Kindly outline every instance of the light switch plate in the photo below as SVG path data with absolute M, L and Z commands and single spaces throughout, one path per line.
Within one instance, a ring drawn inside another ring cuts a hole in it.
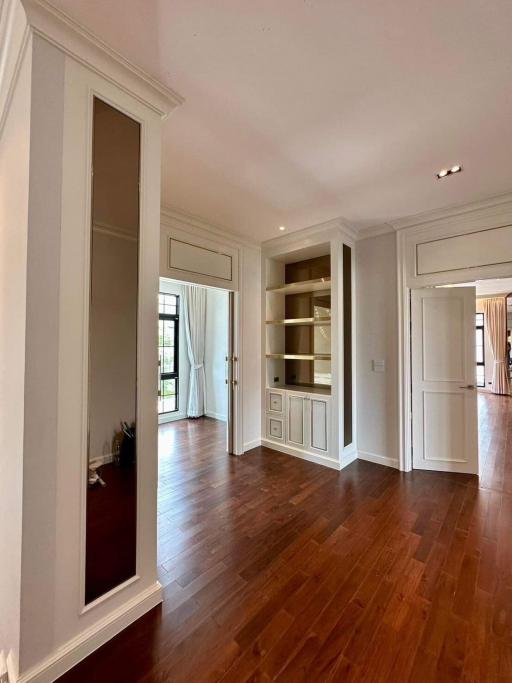
M 385 361 L 383 360 L 372 360 L 372 369 L 374 372 L 378 372 L 383 373 L 385 370 Z

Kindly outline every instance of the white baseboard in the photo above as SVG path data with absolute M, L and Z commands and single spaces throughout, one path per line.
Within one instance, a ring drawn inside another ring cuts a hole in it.
M 281 443 L 265 439 L 261 439 L 261 445 L 308 461 L 317 464 L 329 467 L 333 469 L 340 470 L 342 466 L 339 461 L 329 457 L 310 453 L 306 451 L 288 446 Z
M 222 421 L 227 422 L 227 416 L 223 414 L 214 412 L 212 411 L 206 410 L 205 415 L 210 418 Z
M 261 439 L 257 438 L 245 443 L 243 447 L 244 453 L 254 448 L 261 446 L 262 442 Z
M 17 661 L 15 661 L 15 657 L 14 653 L 11 649 L 7 656 L 6 661 L 8 677 L 9 683 L 18 681 L 18 674 Z
M 66 643 L 39 664 L 23 673 L 17 679 L 16 683 L 51 683 L 121 631 L 157 605 L 162 602 L 162 587 L 158 581 L 151 586 L 90 628 L 84 631 Z
M 358 453 L 355 447 L 348 451 L 342 453 L 341 465 L 340 469 L 343 469 L 355 461 L 358 457 Z
M 173 412 L 159 415 L 158 420 L 159 425 L 165 424 L 176 421 L 186 419 L 186 412 Z
M 358 458 L 372 463 L 386 466 L 398 469 L 400 468 L 399 464 L 399 460 L 391 458 L 370 452 L 366 451 L 359 450 L 357 454 Z

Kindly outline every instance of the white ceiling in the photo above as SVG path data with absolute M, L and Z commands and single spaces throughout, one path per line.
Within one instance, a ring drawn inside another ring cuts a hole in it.
M 343 215 L 356 228 L 371 226 L 416 213 L 493 196 L 512 189 L 511 123 L 512 119 L 512 1 L 503 0 L 221 0 L 51 0 L 58 6 L 134 63 L 179 92 L 186 99 L 165 124 L 163 158 L 163 203 L 260 240 L 275 237 L 281 224 L 291 231 Z M 464 172 L 440 181 L 433 176 L 440 168 L 462 162 Z

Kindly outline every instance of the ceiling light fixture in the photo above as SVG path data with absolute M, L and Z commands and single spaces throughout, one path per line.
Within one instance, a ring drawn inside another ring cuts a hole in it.
M 279 229 L 281 231 L 285 231 L 286 227 L 285 229 L 285 226 L 280 226 Z
M 455 165 L 448 169 L 443 169 L 436 174 L 437 178 L 441 179 L 453 174 L 458 173 L 462 171 L 462 166 L 460 165 Z

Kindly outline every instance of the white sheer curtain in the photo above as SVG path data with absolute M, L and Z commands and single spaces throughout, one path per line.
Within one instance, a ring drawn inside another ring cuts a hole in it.
M 500 394 L 509 394 L 509 386 L 507 362 L 507 342 L 506 338 L 507 330 L 507 306 L 505 297 L 497 297 L 484 300 L 484 308 L 489 340 L 494 360 L 492 386 L 493 393 Z
M 194 418 L 204 415 L 205 411 L 205 382 L 204 359 L 206 324 L 206 289 L 194 286 L 186 286 L 184 300 L 184 316 L 188 355 L 190 364 L 190 376 L 188 396 L 187 416 Z

